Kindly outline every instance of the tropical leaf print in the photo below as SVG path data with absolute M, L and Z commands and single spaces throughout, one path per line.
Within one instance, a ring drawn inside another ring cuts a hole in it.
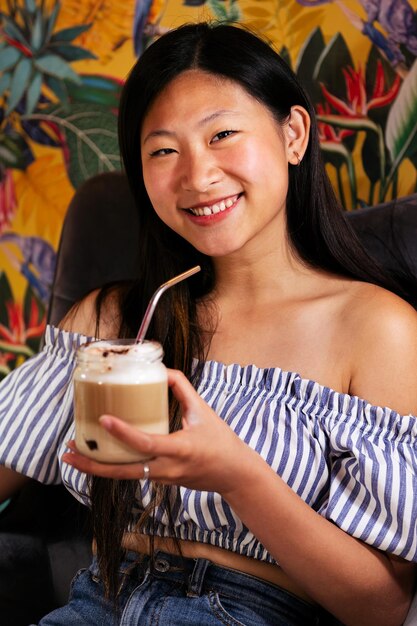
M 29 285 L 26 289 L 23 305 L 14 299 L 9 280 L 5 273 L 1 272 L 0 277 L 0 379 L 7 375 L 11 370 L 19 365 L 26 359 L 32 356 L 39 348 L 40 341 L 45 329 L 46 321 L 46 312 L 45 307 L 39 300 Z
M 386 145 L 389 151 L 392 162 L 392 166 L 385 185 L 386 190 L 397 170 L 399 165 L 405 158 L 414 156 L 417 152 L 417 146 L 416 142 L 417 136 L 417 62 L 415 62 L 404 80 L 396 99 L 392 105 L 388 115 L 385 136 Z
M 77 41 L 79 45 L 93 51 L 99 58 L 102 63 L 108 62 L 116 50 L 132 37 L 132 27 L 134 16 L 134 0 L 82 0 L 65 0 L 62 5 L 58 20 L 58 28 L 70 27 L 75 24 L 83 23 L 92 25 L 90 30 L 80 35 Z
M 306 28 L 307 24 L 319 23 L 320 17 L 323 13 L 323 8 L 313 8 L 307 11 L 294 0 L 272 0 L 268 2 L 261 0 L 238 0 L 242 15 L 242 20 L 245 25 L 263 35 L 269 40 L 273 42 L 277 50 L 284 48 L 291 51 L 291 57 L 303 44 L 306 37 Z
M 57 19 L 61 6 L 59 0 L 54 0 L 49 11 L 42 2 L 38 3 L 32 2 L 19 3 L 18 0 L 9 0 L 6 12 L 0 10 L 0 46 L 1 50 L 0 61 L 0 69 L 3 73 L 0 83 L 0 95 L 6 102 L 6 116 L 15 110 L 24 109 L 28 114 L 35 110 L 42 99 L 43 85 L 50 86 L 51 82 L 59 85 L 65 81 L 80 84 L 80 79 L 69 63 L 76 61 L 97 58 L 94 54 L 88 50 L 72 43 L 72 39 L 89 29 L 91 25 L 81 25 L 61 31 L 55 29 Z M 52 91 L 56 91 L 52 86 Z
M 48 239 L 57 246 L 63 219 L 69 203 L 74 193 L 74 189 L 69 181 L 61 151 L 55 151 L 41 155 L 23 171 L 14 170 L 13 175 L 15 194 L 19 209 L 13 221 L 13 227 L 15 231 L 37 233 Z
M 112 171 L 120 169 L 120 161 L 117 136 L 117 117 L 106 108 L 95 104 L 84 104 L 74 104 L 67 107 L 56 105 L 41 113 L 32 115 L 29 119 L 42 120 L 58 126 L 63 134 L 67 150 L 67 165 L 69 177 L 75 189 L 93 175 L 107 171 Z

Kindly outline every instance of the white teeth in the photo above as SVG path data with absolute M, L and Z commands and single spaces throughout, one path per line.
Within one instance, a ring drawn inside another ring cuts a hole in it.
M 190 210 L 194 215 L 199 216 L 207 216 L 221 212 L 227 209 L 225 208 L 230 208 L 236 201 L 238 196 L 221 201 L 220 202 L 209 206 L 200 207 L 196 208 L 191 208 Z

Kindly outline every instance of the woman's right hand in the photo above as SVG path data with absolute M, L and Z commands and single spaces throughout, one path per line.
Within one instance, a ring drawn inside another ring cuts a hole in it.
M 241 483 L 239 476 L 243 467 L 256 459 L 263 462 L 257 453 L 248 447 L 232 430 L 207 404 L 197 393 L 181 371 L 168 370 L 168 381 L 173 393 L 181 405 L 183 417 L 183 429 L 167 435 L 154 435 L 142 432 L 114 416 L 105 415 L 100 418 L 101 426 L 114 436 L 142 454 L 150 458 L 147 462 L 152 480 L 166 484 L 175 484 L 202 491 L 216 491 L 225 496 Z M 143 477 L 143 463 L 117 464 L 104 464 L 90 459 L 77 452 L 74 442 L 70 442 L 70 453 L 64 455 L 63 460 L 83 472 L 109 478 L 122 479 L 139 479 Z M 265 471 L 269 469 L 265 463 Z

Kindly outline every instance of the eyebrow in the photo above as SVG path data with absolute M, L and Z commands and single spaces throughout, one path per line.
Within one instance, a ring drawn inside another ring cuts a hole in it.
M 222 116 L 227 114 L 236 113 L 236 111 L 224 109 L 216 111 L 209 115 L 201 119 L 197 124 L 198 127 L 202 127 L 207 124 Z M 165 129 L 157 129 L 152 131 L 144 138 L 143 143 L 144 144 L 150 139 L 154 137 L 159 137 L 163 136 L 170 137 L 175 137 L 176 133 L 172 131 Z

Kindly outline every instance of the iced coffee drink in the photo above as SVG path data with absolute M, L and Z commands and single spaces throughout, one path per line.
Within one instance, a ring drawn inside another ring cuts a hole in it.
M 145 457 L 114 437 L 100 426 L 98 420 L 101 415 L 106 414 L 117 416 L 142 431 L 160 434 L 168 434 L 168 396 L 167 371 L 162 362 L 163 353 L 161 345 L 156 342 L 146 341 L 137 345 L 133 340 L 115 340 L 113 341 L 98 341 L 82 346 L 77 352 L 77 366 L 74 373 L 74 413 L 76 433 L 76 444 L 79 451 L 89 457 L 102 462 L 123 463 L 142 461 Z

